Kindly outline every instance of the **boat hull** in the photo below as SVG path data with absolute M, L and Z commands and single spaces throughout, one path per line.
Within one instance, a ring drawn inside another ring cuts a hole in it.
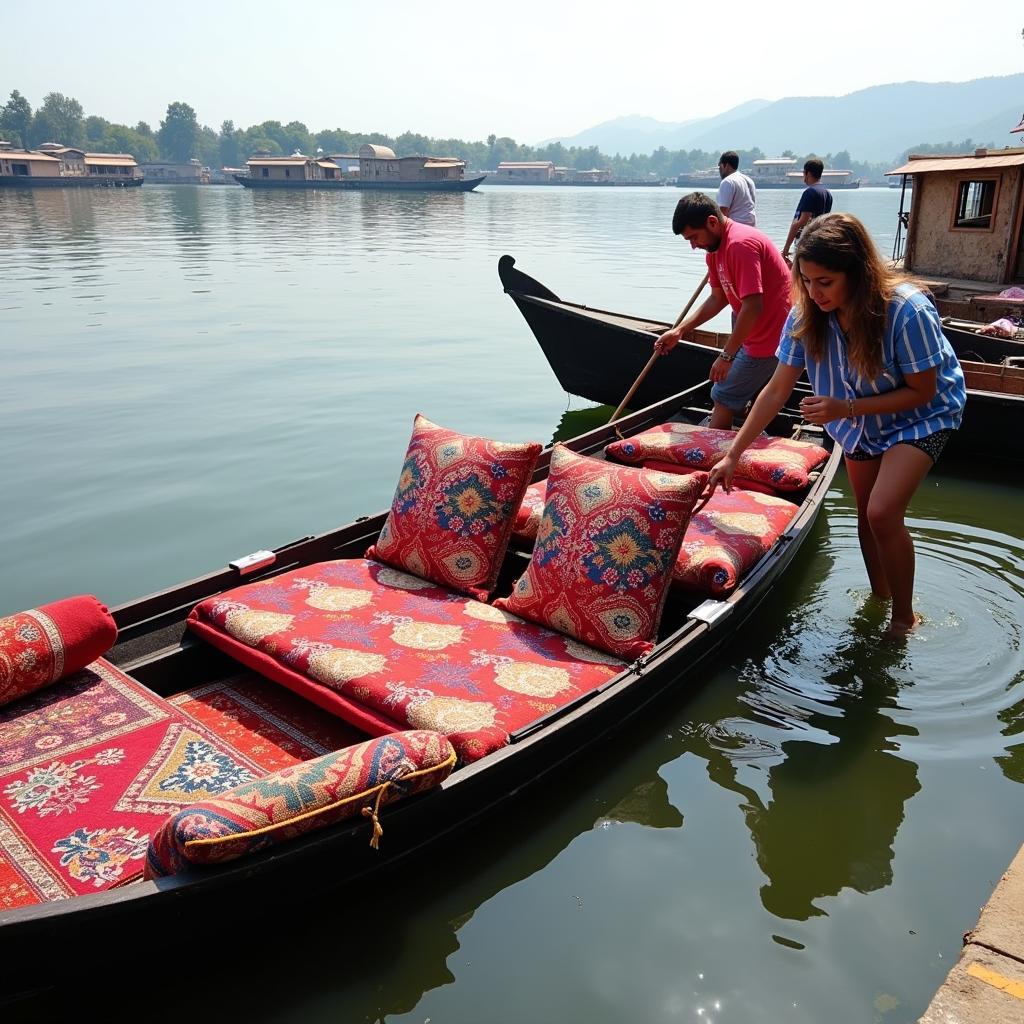
M 564 391 L 590 401 L 617 407 L 650 357 L 653 338 L 670 324 L 592 309 L 582 305 L 564 302 L 539 282 L 515 268 L 512 257 L 504 256 L 498 266 L 506 291 L 523 314 Z M 962 425 L 949 444 L 949 451 L 964 456 L 989 456 L 1024 461 L 1024 451 L 1018 436 L 1024 424 L 1024 395 L 1001 393 L 969 385 L 967 406 Z M 636 392 L 635 405 L 655 403 L 707 376 L 717 351 L 709 345 L 682 344 L 655 363 Z M 948 328 L 948 337 L 967 370 L 972 362 L 997 364 L 1024 344 Z
M 145 179 L 141 177 L 118 179 L 104 179 L 89 176 L 71 177 L 57 177 L 49 178 L 24 175 L 0 175 L 0 188 L 123 188 L 140 187 Z
M 454 192 L 466 192 L 475 189 L 487 175 L 462 180 L 429 182 L 423 181 L 394 181 L 384 182 L 346 179 L 336 180 L 329 179 L 317 180 L 286 180 L 253 178 L 242 174 L 234 175 L 235 181 L 247 188 L 295 191 L 299 190 L 368 191 Z

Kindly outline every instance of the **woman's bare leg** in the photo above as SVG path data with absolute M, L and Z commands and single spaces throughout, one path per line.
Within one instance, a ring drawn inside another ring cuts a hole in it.
M 873 485 L 870 490 L 866 508 L 868 525 L 892 596 L 891 619 L 887 632 L 891 635 L 902 635 L 914 628 L 917 620 L 912 606 L 915 569 L 915 553 L 912 539 L 905 523 L 906 511 L 911 498 L 933 465 L 931 458 L 917 447 L 898 443 L 884 453 Z
M 881 459 L 866 461 L 857 461 L 845 459 L 846 472 L 853 488 L 857 509 L 857 523 L 859 544 L 873 594 L 883 599 L 889 599 L 892 594 L 882 558 L 869 524 L 867 511 L 870 497 L 881 467 Z

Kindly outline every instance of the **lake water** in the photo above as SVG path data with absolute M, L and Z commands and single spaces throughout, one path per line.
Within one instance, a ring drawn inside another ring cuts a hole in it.
M 857 546 L 853 499 L 842 473 L 813 537 L 770 603 L 720 660 L 649 717 L 537 796 L 356 901 L 320 898 L 315 911 L 253 930 L 197 920 L 195 946 L 157 964 L 144 956 L 144 936 L 128 937 L 137 984 L 161 989 L 155 1020 L 203 1010 L 263 1021 L 542 1022 L 550 1021 L 913 1022 L 923 1010 L 1022 838 L 1024 762 L 1023 500 L 1018 479 L 996 465 L 943 463 L 914 499 L 910 522 L 919 550 L 917 595 L 925 623 L 903 648 L 878 644 L 884 613 L 870 601 Z M 678 189 L 486 188 L 467 195 L 288 194 L 147 185 L 137 191 L 0 191 L 0 614 L 83 590 L 114 604 L 211 570 L 236 555 L 327 529 L 388 505 L 416 411 L 454 428 L 510 440 L 581 430 L 598 417 L 560 391 L 528 329 L 496 278 L 501 253 L 569 300 L 672 320 L 704 274 L 703 260 L 669 230 Z M 861 215 L 886 254 L 892 247 L 898 191 L 836 192 L 836 207 Z M 781 242 L 798 192 L 762 192 L 759 225 Z M 102 951 L 104 985 L 120 975 L 124 953 Z

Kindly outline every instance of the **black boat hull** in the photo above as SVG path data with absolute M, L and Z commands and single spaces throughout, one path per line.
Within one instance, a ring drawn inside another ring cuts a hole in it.
M 483 181 L 486 175 L 455 181 L 382 181 L 351 179 L 288 180 L 253 178 L 247 175 L 239 174 L 233 176 L 239 184 L 251 189 L 298 191 L 318 190 L 351 191 L 392 191 L 415 192 L 467 192 L 472 190 Z

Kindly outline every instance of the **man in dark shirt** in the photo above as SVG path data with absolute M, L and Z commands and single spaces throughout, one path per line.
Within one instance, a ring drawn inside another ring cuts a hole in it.
M 806 187 L 801 196 L 782 251 L 783 258 L 790 264 L 790 247 L 799 236 L 804 226 L 814 217 L 831 212 L 833 201 L 830 191 L 822 185 L 820 181 L 824 168 L 822 161 L 813 158 L 806 161 L 803 170 L 803 176 Z

